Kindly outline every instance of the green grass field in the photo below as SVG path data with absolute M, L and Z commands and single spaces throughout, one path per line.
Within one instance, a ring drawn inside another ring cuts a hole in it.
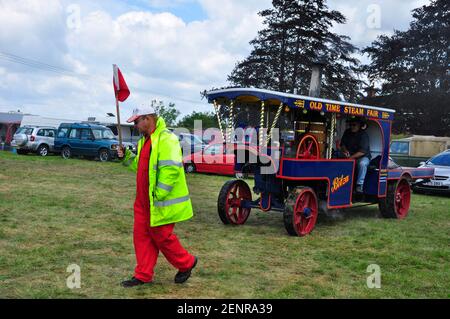
M 0 298 L 342 298 L 446 298 L 450 297 L 450 197 L 413 195 L 410 216 L 404 221 L 379 219 L 377 206 L 347 210 L 343 219 L 335 221 L 320 217 L 313 234 L 305 238 L 289 237 L 284 229 L 281 213 L 253 211 L 246 225 L 238 227 L 223 226 L 217 215 L 216 199 L 221 186 L 228 178 L 208 175 L 190 175 L 188 180 L 195 211 L 194 219 L 177 225 L 176 232 L 186 247 L 199 257 L 199 263 L 188 283 L 180 286 L 173 283 L 175 271 L 161 255 L 156 270 L 155 283 L 129 291 L 120 287 L 120 281 L 132 275 L 135 261 L 132 242 L 133 206 L 135 191 L 135 175 L 117 163 L 106 163 L 77 159 L 65 161 L 56 155 L 44 159 L 33 155 L 22 156 L 0 151 Z M 74 263 L 81 266 L 81 289 L 69 290 L 66 285 L 67 267 Z M 381 268 L 381 289 L 369 289 L 366 284 L 369 264 L 378 264 Z

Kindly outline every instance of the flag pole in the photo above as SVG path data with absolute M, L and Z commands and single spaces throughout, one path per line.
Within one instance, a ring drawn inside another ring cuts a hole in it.
M 118 129 L 119 143 L 119 147 L 122 147 L 122 134 L 121 129 L 120 116 L 119 103 L 117 94 L 115 94 L 116 98 L 116 105 L 117 121 Z
M 116 110 L 118 130 L 119 142 L 119 147 L 122 147 L 122 136 L 120 118 L 120 113 L 118 96 L 118 92 L 120 89 L 120 85 L 118 73 L 118 68 L 116 64 L 113 64 L 114 81 L 115 83 L 116 89 L 117 91 L 115 92 L 116 106 Z

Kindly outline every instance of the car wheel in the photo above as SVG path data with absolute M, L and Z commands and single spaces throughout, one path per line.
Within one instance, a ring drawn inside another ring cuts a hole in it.
M 26 155 L 28 152 L 24 150 L 17 149 L 17 154 L 22 155 Z
M 100 149 L 99 156 L 99 160 L 102 162 L 106 162 L 110 160 L 110 155 L 108 150 L 104 149 L 102 149 L 101 151 Z
M 48 155 L 49 151 L 49 149 L 47 145 L 40 145 L 37 151 L 37 154 L 43 157 L 46 157 Z
M 185 167 L 185 172 L 189 174 L 194 173 L 195 173 L 196 169 L 195 165 L 193 164 L 186 164 Z
M 72 155 L 71 152 L 71 148 L 67 146 L 63 148 L 61 154 L 64 159 L 70 159 Z
M 248 173 L 240 172 L 236 172 L 235 174 L 235 178 L 238 179 L 248 179 Z

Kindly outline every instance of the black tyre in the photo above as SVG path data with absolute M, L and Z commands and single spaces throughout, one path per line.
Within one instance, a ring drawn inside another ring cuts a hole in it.
M 245 180 L 243 179 L 248 179 L 249 175 L 248 173 L 242 172 L 236 172 L 235 174 L 235 178 L 238 179 Z
M 25 150 L 23 150 L 17 149 L 17 154 L 21 155 L 25 155 L 29 153 Z
M 251 208 L 244 208 L 239 205 L 242 200 L 251 200 L 252 196 L 251 191 L 247 183 L 241 180 L 233 180 L 227 182 L 223 185 L 218 198 L 218 213 L 221 220 L 224 224 L 242 225 L 246 222 L 250 214 Z
M 40 156 L 45 157 L 49 154 L 49 147 L 47 145 L 43 144 L 44 145 L 40 145 L 37 150 L 37 154 Z
M 196 172 L 196 168 L 195 164 L 191 163 L 187 164 L 185 164 L 184 169 L 185 167 L 185 172 L 189 174 L 194 173 Z
M 379 209 L 382 217 L 385 218 L 403 219 L 407 217 L 409 211 L 411 195 L 411 188 L 409 182 L 405 177 L 397 181 L 391 181 L 388 183 L 387 196 L 379 200 Z
M 110 152 L 106 149 L 101 149 L 98 156 L 100 161 L 102 162 L 106 162 L 110 160 L 111 158 Z
M 65 159 L 70 159 L 72 156 L 72 152 L 70 147 L 66 146 L 64 147 L 63 148 L 61 152 L 61 156 Z
M 317 197 L 313 189 L 309 187 L 295 187 L 289 194 L 285 202 L 285 207 L 283 215 L 283 219 L 285 227 L 289 235 L 294 236 L 305 236 L 312 232 L 316 223 L 319 209 Z
M 251 171 L 251 166 L 249 164 L 245 164 L 242 168 L 241 172 L 236 172 L 235 174 L 235 178 L 238 179 L 248 179 Z

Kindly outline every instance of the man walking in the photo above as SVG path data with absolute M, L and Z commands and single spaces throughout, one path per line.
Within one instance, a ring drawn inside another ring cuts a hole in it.
M 175 223 L 190 219 L 193 215 L 193 210 L 185 177 L 182 160 L 182 154 L 178 139 L 173 133 L 166 129 L 166 125 L 163 119 L 157 116 L 155 110 L 151 107 L 141 107 L 133 111 L 133 115 L 127 122 L 135 125 L 144 136 L 139 140 L 136 155 L 122 147 L 118 151 L 118 156 L 126 166 L 137 173 L 136 184 L 136 197 L 134 205 L 134 244 L 137 264 L 132 279 L 121 282 L 123 287 L 132 287 L 152 282 L 154 274 L 154 270 L 160 250 L 175 268 L 179 270 L 175 277 L 175 283 L 183 283 L 190 277 L 192 269 L 197 265 L 197 257 L 190 254 L 185 250 L 173 232 Z

